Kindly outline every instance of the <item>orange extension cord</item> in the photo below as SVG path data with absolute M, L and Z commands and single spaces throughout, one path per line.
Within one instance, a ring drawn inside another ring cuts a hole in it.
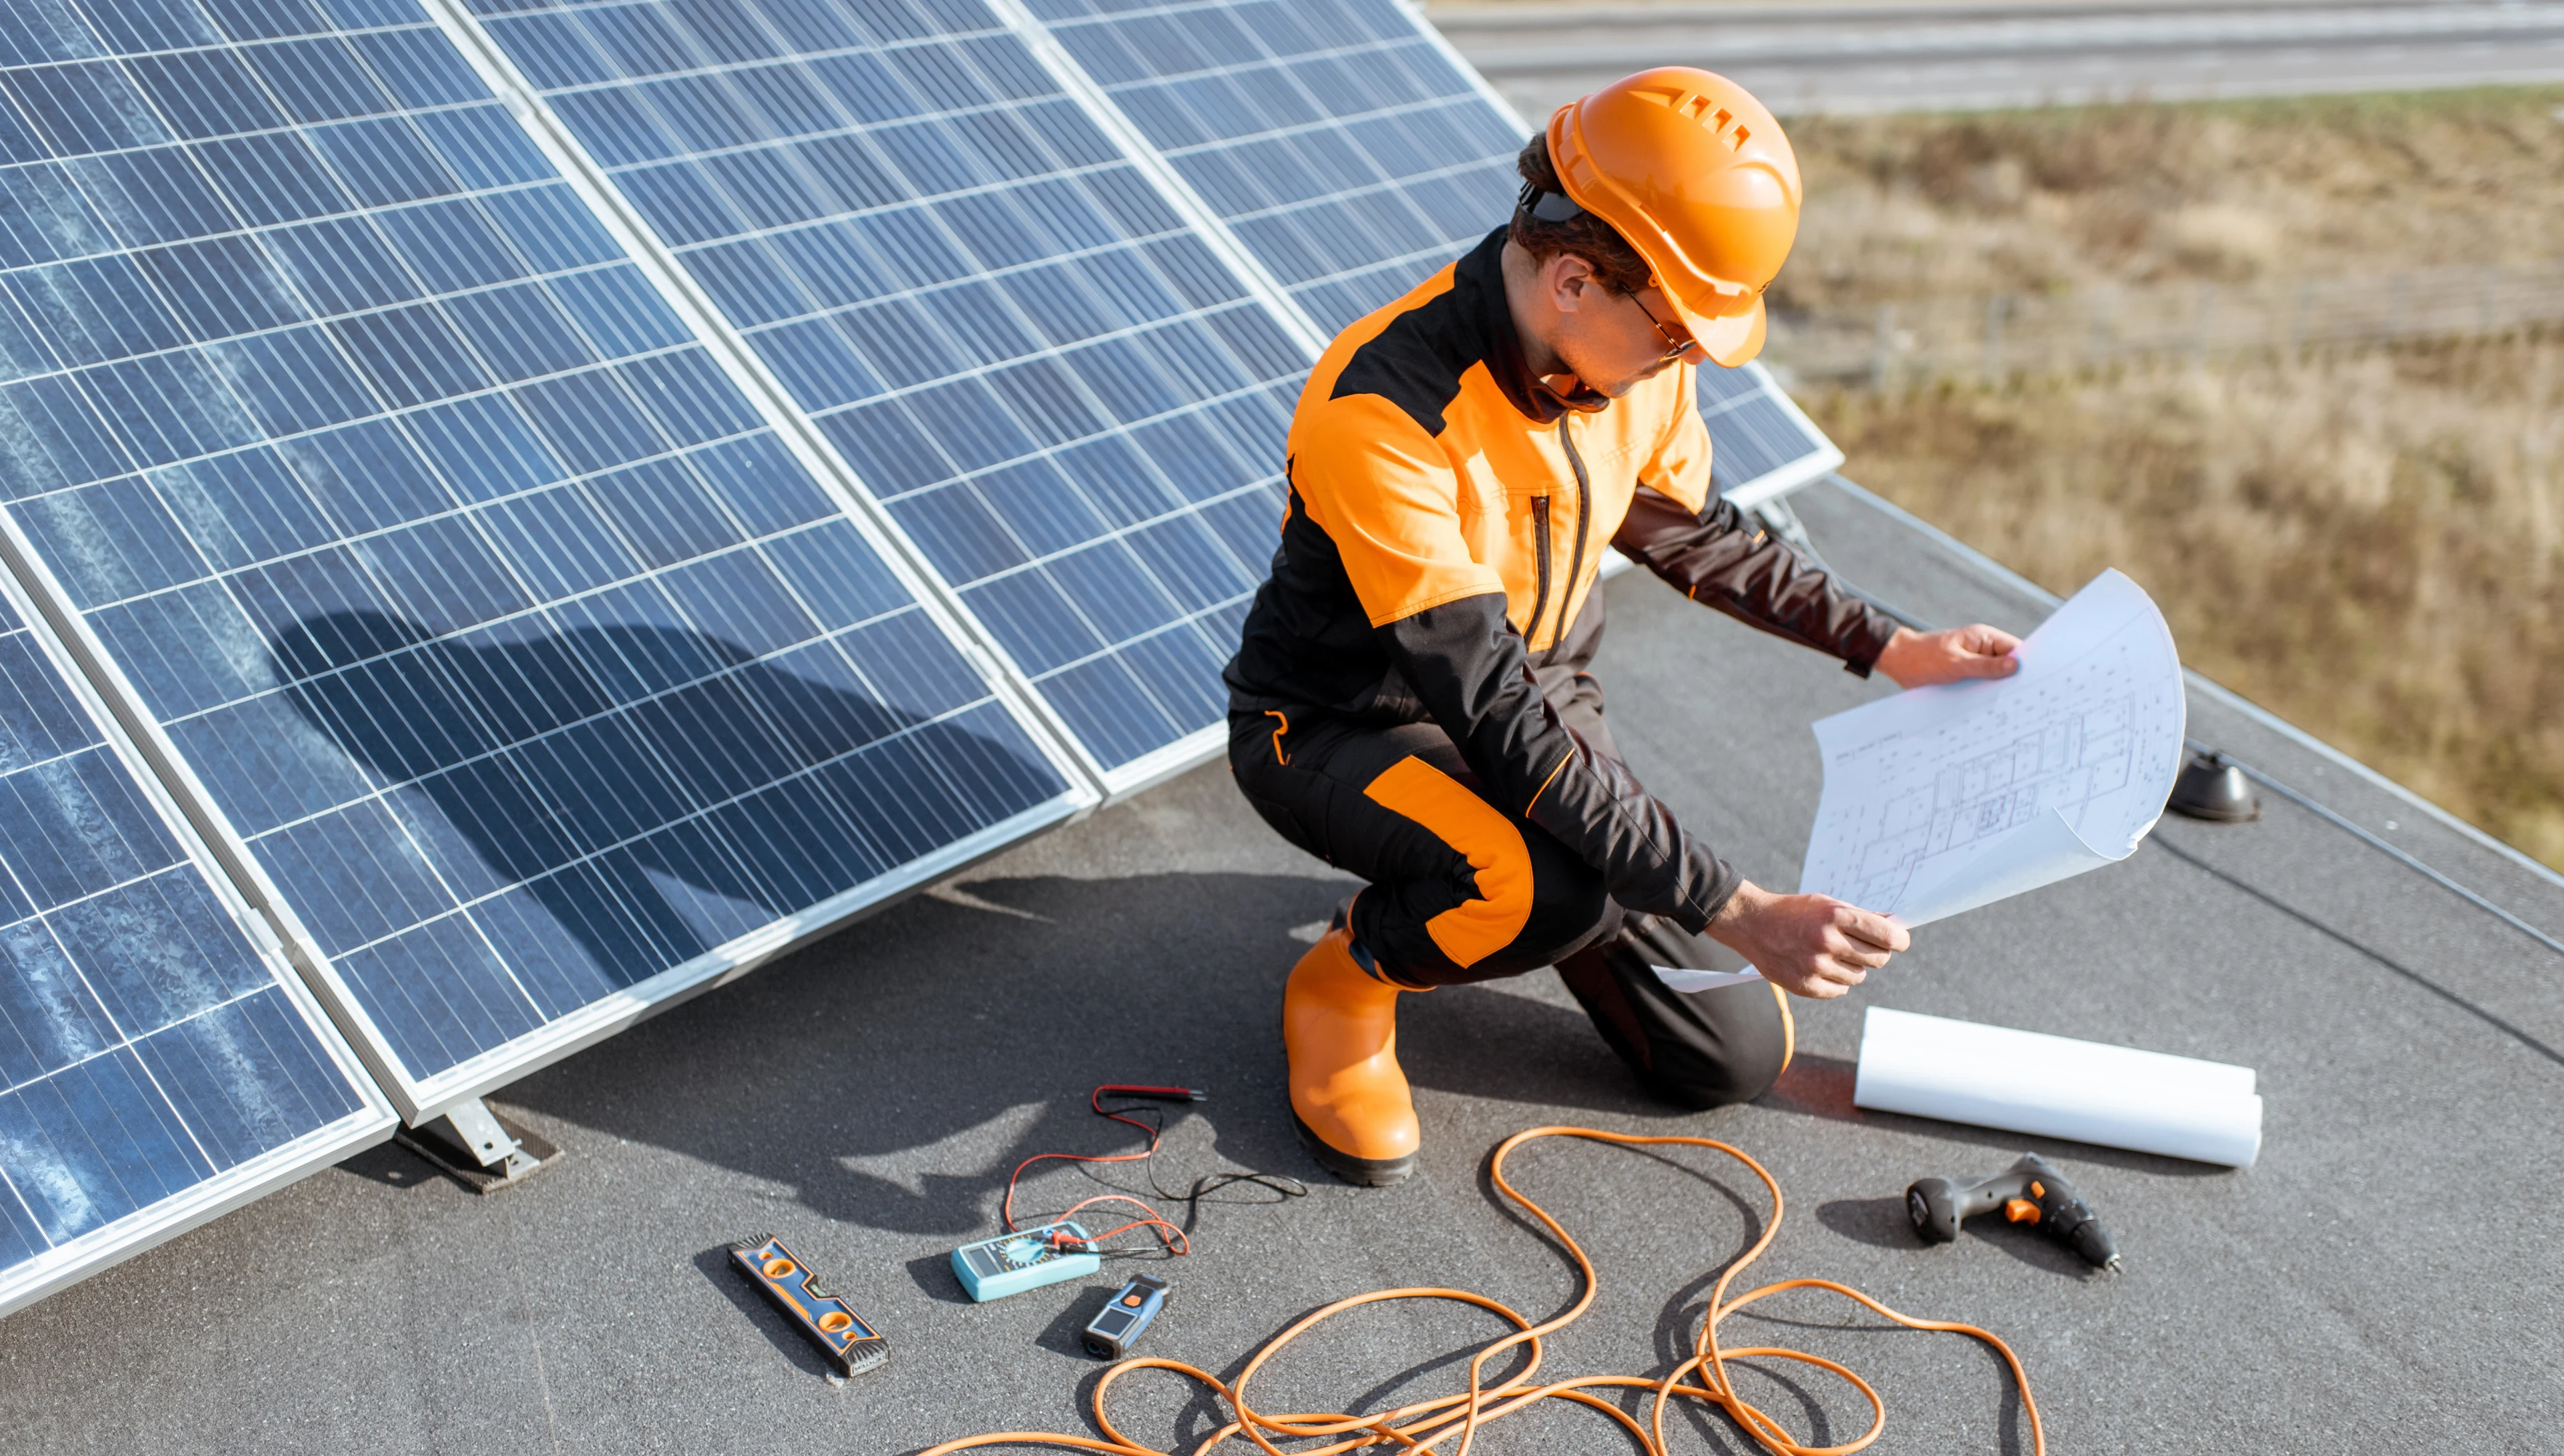
M 2020 1360 L 2004 1340 L 1977 1326 L 1909 1318 L 1840 1283 L 1817 1279 L 1781 1280 L 1727 1300 L 1728 1285 L 1772 1243 L 1784 1215 L 1779 1184 L 1752 1156 L 1725 1143 L 1694 1137 L 1640 1137 L 1572 1127 L 1542 1127 L 1515 1134 L 1495 1149 L 1489 1172 L 1495 1187 L 1545 1225 L 1575 1262 L 1585 1287 L 1571 1309 L 1539 1326 L 1492 1298 L 1442 1287 L 1392 1289 L 1347 1298 L 1318 1310 L 1273 1337 L 1250 1358 L 1232 1386 L 1196 1366 L 1166 1358 L 1128 1359 L 1107 1370 L 1093 1392 L 1094 1419 L 1105 1439 L 1046 1432 L 997 1432 L 946 1442 L 919 1454 L 933 1456 L 998 1445 L 1042 1445 L 1129 1456 L 1169 1456 L 1126 1438 L 1104 1412 L 1106 1394 L 1117 1380 L 1139 1369 L 1174 1369 L 1219 1393 L 1235 1417 L 1193 1449 L 1197 1456 L 1240 1436 L 1270 1456 L 1327 1456 L 1372 1445 L 1424 1453 L 1455 1434 L 1460 1438 L 1451 1456 L 1466 1456 L 1484 1424 L 1548 1398 L 1566 1399 L 1599 1411 L 1620 1424 L 1648 1456 L 1666 1456 L 1665 1421 L 1670 1402 L 1679 1396 L 1715 1404 L 1773 1456 L 1847 1456 L 1872 1444 L 1883 1430 L 1886 1407 L 1877 1392 L 1850 1368 L 1812 1353 L 1780 1348 L 1721 1349 L 1716 1332 L 1721 1321 L 1745 1306 L 1786 1291 L 1809 1288 L 1832 1291 L 1910 1329 L 1962 1333 L 1990 1344 L 2009 1364 L 2030 1421 L 2035 1456 L 2044 1456 L 2043 1432 Z M 1560 1136 L 1628 1146 L 1683 1145 L 1712 1148 L 1744 1163 L 1771 1191 L 1775 1211 L 1758 1240 L 1716 1281 L 1692 1357 L 1661 1378 L 1597 1374 L 1530 1386 L 1542 1358 L 1542 1340 L 1580 1319 L 1597 1298 L 1598 1280 L 1590 1259 L 1563 1226 L 1505 1179 L 1506 1158 L 1528 1142 Z M 1407 1298 L 1455 1301 L 1489 1311 L 1516 1326 L 1516 1333 L 1491 1342 L 1471 1358 L 1469 1391 L 1371 1415 L 1263 1413 L 1246 1403 L 1245 1386 L 1284 1347 L 1332 1317 L 1360 1306 Z M 1790 1359 L 1821 1367 L 1851 1382 L 1873 1406 L 1873 1423 L 1857 1440 L 1817 1448 L 1797 1442 L 1779 1421 L 1744 1399 L 1731 1381 L 1725 1362 L 1750 1356 Z M 1647 1425 L 1589 1389 L 1627 1386 L 1655 1391 Z M 1485 1384 L 1487 1362 L 1525 1344 L 1530 1354 L 1522 1370 L 1497 1385 Z M 1336 1443 L 1284 1453 L 1272 1440 L 1347 1436 Z

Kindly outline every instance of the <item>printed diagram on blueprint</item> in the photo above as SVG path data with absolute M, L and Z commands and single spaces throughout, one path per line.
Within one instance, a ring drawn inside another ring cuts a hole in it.
M 1920 925 L 2125 858 L 2154 826 L 2181 762 L 2185 708 L 2178 658 L 2161 614 L 2139 586 L 2116 571 L 2106 571 L 2065 604 L 2022 645 L 2020 672 L 2007 680 L 1916 690 L 1826 719 L 1816 726 L 1826 774 L 1801 886 Z
M 2076 828 L 2096 799 L 2126 787 L 2135 745 L 2135 694 L 2119 694 L 2087 707 L 2072 701 L 2070 684 L 2060 684 L 2045 697 L 2051 701 L 2003 703 L 1964 723 L 1924 735 L 1899 735 L 1877 746 L 1883 771 L 1904 779 L 1899 758 L 1935 763 L 1978 746 L 1978 734 L 2019 733 L 2013 740 L 1936 769 L 1928 786 L 1918 785 L 1883 803 L 1858 805 L 1849 828 L 1853 879 L 1839 897 L 1864 906 L 1900 903 L 1909 885 L 1938 878 L 1937 871 L 1954 857 L 1964 857 L 1975 843 L 2028 824 L 2042 810 L 2054 809 Z M 2093 676 L 2102 664 L 2079 664 L 2076 676 Z M 2070 706 L 2056 710 L 2058 697 Z

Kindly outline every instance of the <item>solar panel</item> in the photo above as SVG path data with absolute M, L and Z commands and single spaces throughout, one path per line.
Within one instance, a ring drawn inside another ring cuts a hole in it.
M 15 591 L 0 590 L 0 1313 L 387 1135 L 393 1117 L 348 1051 L 225 886 L 209 874 L 186 826 L 108 740 L 109 724 L 34 634 Z
M 1748 510 L 1779 498 L 1837 469 L 1845 460 L 1840 450 L 1821 433 L 1758 361 L 1736 369 L 1705 367 L 1698 370 L 1698 403 L 1713 440 L 1712 482 L 1721 495 Z
M 1521 126 L 1432 34 L 1392 3 L 1187 3 L 1105 11 L 1080 0 L 460 0 L 502 64 L 546 109 L 796 409 L 861 482 L 1119 792 L 1215 751 L 1225 697 L 1215 675 L 1269 552 L 1290 392 L 1319 342 L 1453 257 L 1507 212 Z M 1747 370 L 1762 400 L 1714 399 L 1738 459 L 1765 463 L 1735 484 L 1771 489 L 1823 473 L 1822 442 L 1759 369 Z
M 1088 804 L 1020 703 L 971 665 L 970 649 L 785 432 L 776 431 L 437 25 L 408 0 L 13 0 L 0 22 L 0 489 L 8 527 L 109 691 L 131 703 L 168 774 L 206 807 L 245 884 L 284 922 L 404 1116 L 428 1114 L 618 1027 L 652 1004 Z
M 485 32 L 691 281 L 946 581 L 1118 789 L 1214 752 L 1226 701 L 1217 676 L 1272 551 L 1283 434 L 1310 344 L 1281 322 L 997 13 L 971 0 L 672 0 L 668 2 L 469 0 Z
M 1508 217 L 1519 182 L 1513 159 L 1531 129 L 1413 11 L 1394 0 L 1193 0 L 1184 3 L 1129 5 L 1106 0 L 1024 0 L 1055 37 L 1325 336 L 1402 294 Z M 1700 404 L 1714 441 L 1713 474 L 1719 489 L 1747 507 L 1772 499 L 1839 467 L 1842 457 L 1758 363 L 1743 368 L 1698 370 Z

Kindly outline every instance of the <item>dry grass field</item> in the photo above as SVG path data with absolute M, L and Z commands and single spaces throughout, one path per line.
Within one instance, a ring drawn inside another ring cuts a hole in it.
M 2240 282 L 2267 274 L 2335 276 L 2385 272 L 2401 267 L 2481 265 L 2564 258 L 2564 89 L 2512 89 L 2180 105 L 2136 105 L 1942 116 L 1805 117 L 1788 122 L 1809 190 L 1799 245 L 1772 293 L 1778 308 L 1840 307 L 1931 297 L 2180 281 Z
M 2549 863 L 2564 866 L 2564 339 L 2549 335 L 2442 343 L 2336 356 L 2237 360 L 1875 397 L 1855 389 L 1802 395 L 1849 455 L 1846 473 L 2055 590 L 2068 592 L 2105 564 L 2128 570 L 2162 601 L 2189 662 Z M 2241 280 L 2267 271 L 2324 276 L 2564 257 L 2564 92 L 2513 91 L 1988 115 L 1800 121 L 1791 127 L 1811 184 L 1803 241 L 1779 287 L 1799 307 L 2179 279 Z

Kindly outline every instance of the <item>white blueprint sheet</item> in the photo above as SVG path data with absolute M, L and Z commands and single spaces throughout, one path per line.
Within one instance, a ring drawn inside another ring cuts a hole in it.
M 2174 644 L 2158 608 L 2132 580 L 2108 569 L 2059 607 L 2020 648 L 2021 669 L 2011 678 L 1912 690 L 1816 723 L 1825 778 L 1800 885 L 1917 927 L 2128 857 L 2160 816 L 2182 760 L 2186 698 Z

